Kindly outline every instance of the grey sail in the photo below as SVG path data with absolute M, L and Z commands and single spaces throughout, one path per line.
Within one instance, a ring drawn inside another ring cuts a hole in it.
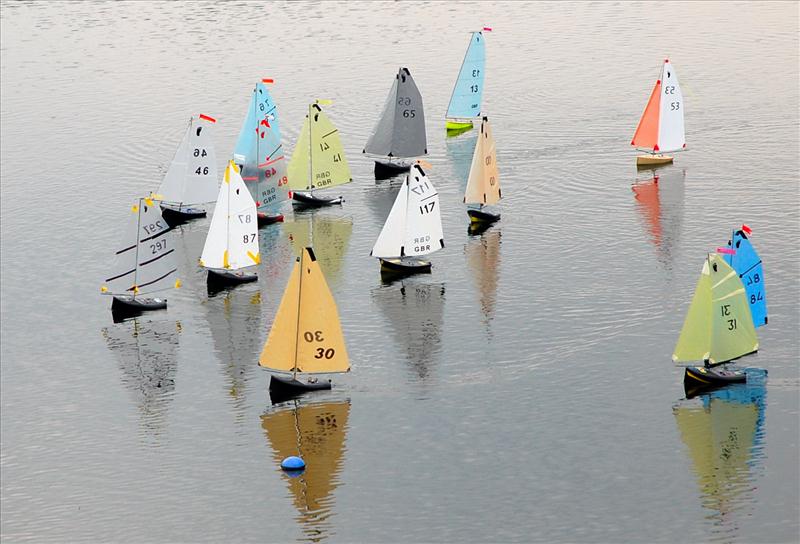
M 410 73 L 407 68 L 400 68 L 387 98 L 382 114 L 364 149 L 365 154 L 385 157 L 398 158 L 409 158 L 422 156 L 427 154 L 426 133 L 422 98 Z

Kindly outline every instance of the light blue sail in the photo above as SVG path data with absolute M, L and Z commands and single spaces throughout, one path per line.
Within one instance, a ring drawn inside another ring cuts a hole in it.
M 241 168 L 241 174 L 260 211 L 274 208 L 287 198 L 287 191 L 282 188 L 286 181 L 287 166 L 282 145 L 277 108 L 264 82 L 259 82 L 253 91 L 251 101 L 234 150 L 234 160 Z
M 446 116 L 449 119 L 469 119 L 481 116 L 481 111 L 485 65 L 485 52 L 484 37 L 482 31 L 476 31 L 471 34 L 470 42 L 468 47 L 451 97 Z
M 750 304 L 751 315 L 756 328 L 766 324 L 768 320 L 766 294 L 763 265 L 761 260 L 744 231 L 739 230 L 734 232 L 729 244 L 736 254 L 725 254 L 724 259 L 738 274 L 745 287 L 747 298 Z

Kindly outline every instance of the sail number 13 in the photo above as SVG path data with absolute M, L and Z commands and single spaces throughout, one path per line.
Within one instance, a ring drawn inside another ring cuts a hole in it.
M 324 342 L 323 334 L 322 331 L 316 330 L 318 331 L 305 331 L 303 334 L 303 338 L 307 343 Z M 314 356 L 315 359 L 332 359 L 335 354 L 335 350 L 331 348 L 318 347 Z

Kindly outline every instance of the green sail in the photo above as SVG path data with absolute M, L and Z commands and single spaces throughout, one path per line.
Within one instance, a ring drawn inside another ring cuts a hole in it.
M 311 188 L 309 174 L 309 163 L 310 159 L 309 146 L 309 120 L 306 116 L 304 122 L 289 163 L 288 168 L 288 188 L 295 190 L 307 190 Z
M 676 346 L 673 355 L 674 362 L 708 361 L 711 365 L 726 362 L 758 350 L 758 341 L 750 314 L 743 284 L 734 270 L 718 254 L 710 254 L 706 260 Z
M 328 188 L 348 183 L 352 181 L 350 169 L 345 157 L 344 149 L 337 129 L 317 104 L 312 104 L 309 108 L 309 114 L 304 121 L 303 126 L 288 167 L 288 188 L 295 190 L 308 190 Z

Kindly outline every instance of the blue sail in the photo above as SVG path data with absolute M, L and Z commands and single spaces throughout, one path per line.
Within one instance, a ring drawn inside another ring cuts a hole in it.
M 724 259 L 738 274 L 745 287 L 747 298 L 750 303 L 750 307 L 753 323 L 756 328 L 768 323 L 766 293 L 762 261 L 743 230 L 739 230 L 733 233 L 732 239 L 729 244 L 736 254 L 725 254 Z
M 253 91 L 247 113 L 234 150 L 234 160 L 241 168 L 241 174 L 260 211 L 270 208 L 274 208 L 287 198 L 287 191 L 280 188 L 287 182 L 286 173 L 287 167 L 281 140 L 277 108 L 264 82 L 259 82 Z
M 468 47 L 451 97 L 446 116 L 449 119 L 469 119 L 481 116 L 481 110 L 485 65 L 485 52 L 484 37 L 481 31 L 471 33 L 470 43 Z

